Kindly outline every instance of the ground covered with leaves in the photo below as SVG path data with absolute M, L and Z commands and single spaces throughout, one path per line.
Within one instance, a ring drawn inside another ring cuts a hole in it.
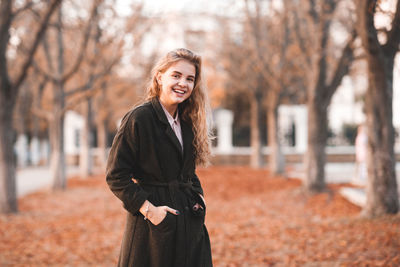
M 253 170 L 243 167 L 214 167 L 197 171 L 203 184 L 208 208 L 206 222 L 211 240 L 214 266 L 400 266 L 400 214 L 376 219 L 367 219 L 359 217 L 360 209 L 343 199 L 338 192 L 341 185 L 330 186 L 326 192 L 312 196 L 304 193 L 299 180 L 280 177 L 271 177 L 266 170 Z M 0 266 L 116 266 L 125 219 L 125 213 L 118 199 L 113 196 L 106 185 L 104 176 L 97 176 L 86 179 L 75 178 L 68 180 L 68 190 L 63 192 L 39 192 L 27 196 L 19 200 L 20 213 L 16 215 L 0 215 Z

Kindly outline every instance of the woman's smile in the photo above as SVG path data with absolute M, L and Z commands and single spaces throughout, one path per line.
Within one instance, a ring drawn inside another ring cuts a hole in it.
M 181 89 L 177 89 L 173 88 L 173 91 L 180 96 L 183 96 L 186 92 L 186 90 Z

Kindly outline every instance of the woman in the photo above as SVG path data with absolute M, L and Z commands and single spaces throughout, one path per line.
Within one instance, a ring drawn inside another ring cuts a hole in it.
M 208 106 L 205 89 L 201 81 L 201 58 L 187 49 L 178 49 L 170 52 L 156 64 L 152 72 L 152 79 L 147 91 L 147 102 L 127 113 L 123 119 L 119 130 L 114 139 L 107 165 L 107 182 L 111 190 L 123 203 L 124 207 L 128 212 L 126 226 L 118 265 L 139 267 L 158 266 L 162 267 L 175 266 L 183 267 L 212 266 L 210 243 L 204 221 L 206 208 L 201 185 L 195 171 L 195 165 L 207 163 L 210 155 L 210 136 L 206 120 Z

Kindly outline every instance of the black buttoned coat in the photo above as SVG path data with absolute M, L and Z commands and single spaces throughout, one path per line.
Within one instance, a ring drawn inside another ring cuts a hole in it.
M 167 119 L 158 99 L 156 98 L 151 101 L 133 109 L 124 116 L 120 127 L 114 139 L 108 160 L 106 180 L 111 190 L 122 202 L 124 207 L 127 211 L 127 221 L 123 237 L 118 266 L 149 267 L 207 267 L 212 266 L 210 243 L 208 234 L 204 223 L 205 211 L 195 211 L 191 208 L 197 202 L 205 206 L 198 194 L 204 194 L 201 185 L 195 171 L 194 148 L 192 143 L 194 136 L 190 125 L 181 119 L 183 150 Z M 164 220 L 159 225 L 154 225 L 138 211 L 146 199 L 156 206 L 169 206 L 179 211 L 181 215 L 174 215 L 168 212 Z

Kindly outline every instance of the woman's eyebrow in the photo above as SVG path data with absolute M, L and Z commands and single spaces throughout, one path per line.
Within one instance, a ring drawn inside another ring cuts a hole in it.
M 182 75 L 182 73 L 178 71 L 175 70 L 172 72 L 180 75 Z M 196 78 L 195 77 L 194 75 L 188 75 L 188 77 Z

